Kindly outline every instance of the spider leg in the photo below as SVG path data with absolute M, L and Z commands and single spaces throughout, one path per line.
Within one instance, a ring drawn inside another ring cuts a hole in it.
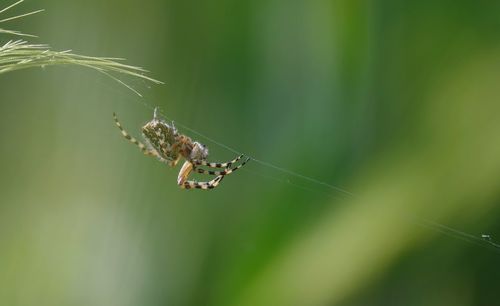
M 221 181 L 224 177 L 224 175 L 219 175 L 210 181 L 206 182 L 198 182 L 194 180 L 187 180 L 189 175 L 195 167 L 190 161 L 185 161 L 180 171 L 178 176 L 177 183 L 181 188 L 186 189 L 192 189 L 194 188 L 206 190 L 208 189 L 212 189 L 218 186 Z
M 244 155 L 241 155 L 236 158 L 228 162 L 222 163 L 206 162 L 208 161 L 202 160 L 192 160 L 191 162 L 196 166 L 207 166 L 211 168 L 225 168 L 229 167 L 233 164 L 239 161 Z M 243 163 L 245 163 L 251 158 L 249 158 Z
M 187 181 L 184 182 L 180 187 L 184 189 L 191 189 L 195 188 L 199 189 L 208 190 L 217 187 L 224 177 L 224 175 L 219 175 L 212 180 L 207 182 L 199 182 L 191 180 Z
M 245 161 L 236 167 L 234 168 L 230 168 L 233 162 L 233 161 L 226 163 L 227 164 L 227 168 L 225 170 L 221 171 L 215 171 L 207 170 L 200 168 L 198 168 L 194 167 L 195 171 L 202 174 L 217 175 L 217 176 L 222 175 L 222 176 L 230 174 L 244 166 L 250 159 L 251 158 L 247 158 Z M 236 161 L 241 158 L 241 156 L 237 159 L 235 159 Z
M 189 175 L 192 171 L 194 166 L 193 165 L 191 162 L 187 161 L 185 161 L 180 170 L 178 176 L 177 180 L 177 184 L 182 187 L 187 180 L 187 179 Z
M 143 154 L 150 156 L 159 157 L 157 152 L 153 150 L 149 150 L 146 146 L 126 132 L 121 125 L 115 113 L 113 113 L 113 115 L 115 123 L 120 130 L 123 137 L 133 144 L 137 146 Z

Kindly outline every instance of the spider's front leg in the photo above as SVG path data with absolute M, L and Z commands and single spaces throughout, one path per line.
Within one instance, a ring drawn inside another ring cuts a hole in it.
M 223 163 L 215 162 L 208 162 L 205 160 L 193 160 L 192 163 L 197 166 L 199 165 L 203 166 L 207 166 L 211 168 L 227 168 L 231 166 L 233 164 L 239 161 L 244 155 L 240 155 L 234 159 L 228 162 Z M 249 161 L 250 158 L 246 158 L 248 159 L 242 164 L 244 164 Z
M 205 162 L 203 163 L 199 162 L 195 162 L 195 164 L 199 164 L 200 165 L 204 164 L 207 166 L 211 167 L 210 165 L 213 164 L 220 165 L 224 165 L 225 170 L 221 171 L 217 171 L 207 170 L 193 166 L 195 171 L 202 174 L 217 175 L 227 175 L 232 173 L 244 166 L 250 159 L 251 158 L 248 158 L 243 162 L 239 165 L 233 168 L 229 168 L 233 165 L 232 164 L 240 160 L 243 156 L 243 154 L 235 159 L 229 162 L 225 163 L 209 163 Z M 215 166 L 211 168 L 216 168 Z
M 180 187 L 184 189 L 192 189 L 194 188 L 207 190 L 212 189 L 218 186 L 222 179 L 223 179 L 224 175 L 219 175 L 210 181 L 206 182 L 199 182 L 192 180 L 186 180 L 194 168 L 194 165 L 190 161 L 186 161 L 183 165 L 179 173 L 177 182 Z
M 207 182 L 200 182 L 189 180 L 184 182 L 181 186 L 181 188 L 186 189 L 190 189 L 194 188 L 206 190 L 216 188 L 225 176 L 221 175 L 219 176 L 218 176 L 212 180 Z

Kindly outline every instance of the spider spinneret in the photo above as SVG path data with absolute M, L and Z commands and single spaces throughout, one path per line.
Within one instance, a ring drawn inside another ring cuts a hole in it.
M 115 113 L 113 115 L 116 124 L 125 138 L 139 148 L 143 154 L 156 157 L 162 162 L 174 168 L 182 157 L 186 160 L 181 169 L 178 176 L 177 183 L 181 188 L 188 189 L 196 188 L 205 190 L 212 189 L 218 186 L 224 176 L 232 173 L 246 164 L 251 159 L 247 157 L 239 166 L 231 168 L 233 164 L 241 160 L 244 157 L 241 155 L 231 161 L 223 163 L 219 163 L 207 162 L 208 153 L 208 149 L 205 145 L 193 140 L 189 137 L 178 132 L 173 122 L 170 124 L 163 120 L 157 116 L 158 108 L 155 108 L 153 119 L 145 124 L 142 128 L 143 136 L 146 142 L 146 145 L 137 140 L 125 131 L 121 125 Z M 193 171 L 203 174 L 215 175 L 215 178 L 206 182 L 199 182 L 192 180 L 188 180 L 188 176 Z M 201 166 L 224 169 L 221 171 L 206 170 L 198 167 Z

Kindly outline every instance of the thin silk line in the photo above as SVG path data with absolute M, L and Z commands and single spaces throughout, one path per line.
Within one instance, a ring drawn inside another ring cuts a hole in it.
M 275 165 L 261 160 L 246 154 L 244 155 L 249 158 L 253 161 L 264 166 L 269 167 L 287 174 L 318 184 L 352 197 L 356 197 L 356 195 L 346 190 L 336 186 L 318 180 L 311 177 L 300 174 L 281 167 Z M 195 134 L 204 138 L 211 142 L 232 152 L 238 155 L 245 154 L 211 138 L 203 134 L 180 123 L 175 122 L 175 124 Z M 169 118 L 160 110 L 160 114 L 166 119 L 170 121 L 174 121 Z
M 484 246 L 490 246 L 488 247 L 493 248 L 498 252 L 500 252 L 500 244 L 496 243 L 491 240 L 487 240 L 459 230 L 431 220 L 422 218 L 419 218 L 418 222 L 422 224 L 423 226 L 427 226 L 441 232 L 446 232 L 450 236 L 458 238 L 462 238 L 468 240 L 473 240 L 477 244 Z
M 494 250 L 496 253 L 500 253 L 500 245 L 491 240 L 487 240 L 431 220 L 414 216 L 410 218 L 420 226 L 428 228 L 441 233 L 447 236 L 465 241 L 486 248 Z M 255 162 L 262 165 L 301 179 L 306 180 L 325 187 L 351 197 L 359 197 L 353 193 L 341 188 L 316 179 L 275 165 L 255 158 L 251 156 L 243 154 Z M 187 126 L 177 122 L 175 124 L 190 132 L 199 136 L 235 154 L 240 155 L 243 153 Z M 241 169 L 253 174 L 284 183 L 286 183 L 310 192 L 315 192 L 315 190 L 278 178 L 261 174 L 247 169 Z M 143 105 L 151 110 L 155 109 L 141 98 Z M 160 110 L 159 112 L 161 116 L 170 121 L 175 122 Z

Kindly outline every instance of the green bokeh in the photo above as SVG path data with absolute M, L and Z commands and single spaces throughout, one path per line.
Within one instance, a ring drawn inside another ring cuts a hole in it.
M 480 237 L 484 233 L 500 237 L 500 112 L 500 1 L 197 1 L 81 1 L 29 0 L 12 10 L 12 14 L 45 8 L 43 13 L 1 26 L 40 36 L 29 40 L 84 54 L 126 58 L 130 64 L 144 67 L 167 84 L 159 86 L 125 77 L 121 80 L 143 93 L 143 99 L 108 77 L 79 67 L 53 67 L 0 74 L 0 305 L 469 305 L 495 305 L 500 282 L 499 251 L 427 227 L 429 219 Z M 226 178 L 218 189 L 208 192 L 180 190 L 176 184 L 177 171 L 141 154 L 122 138 L 111 117 L 115 111 L 128 131 L 139 138 L 141 125 L 151 118 L 153 106 L 158 106 L 186 133 L 209 146 L 211 161 L 233 159 L 234 153 L 181 128 L 182 124 L 258 159 L 350 191 L 357 196 L 348 196 L 335 190 L 252 161 L 240 171 Z M 1 35 L 1 44 L 14 38 Z

